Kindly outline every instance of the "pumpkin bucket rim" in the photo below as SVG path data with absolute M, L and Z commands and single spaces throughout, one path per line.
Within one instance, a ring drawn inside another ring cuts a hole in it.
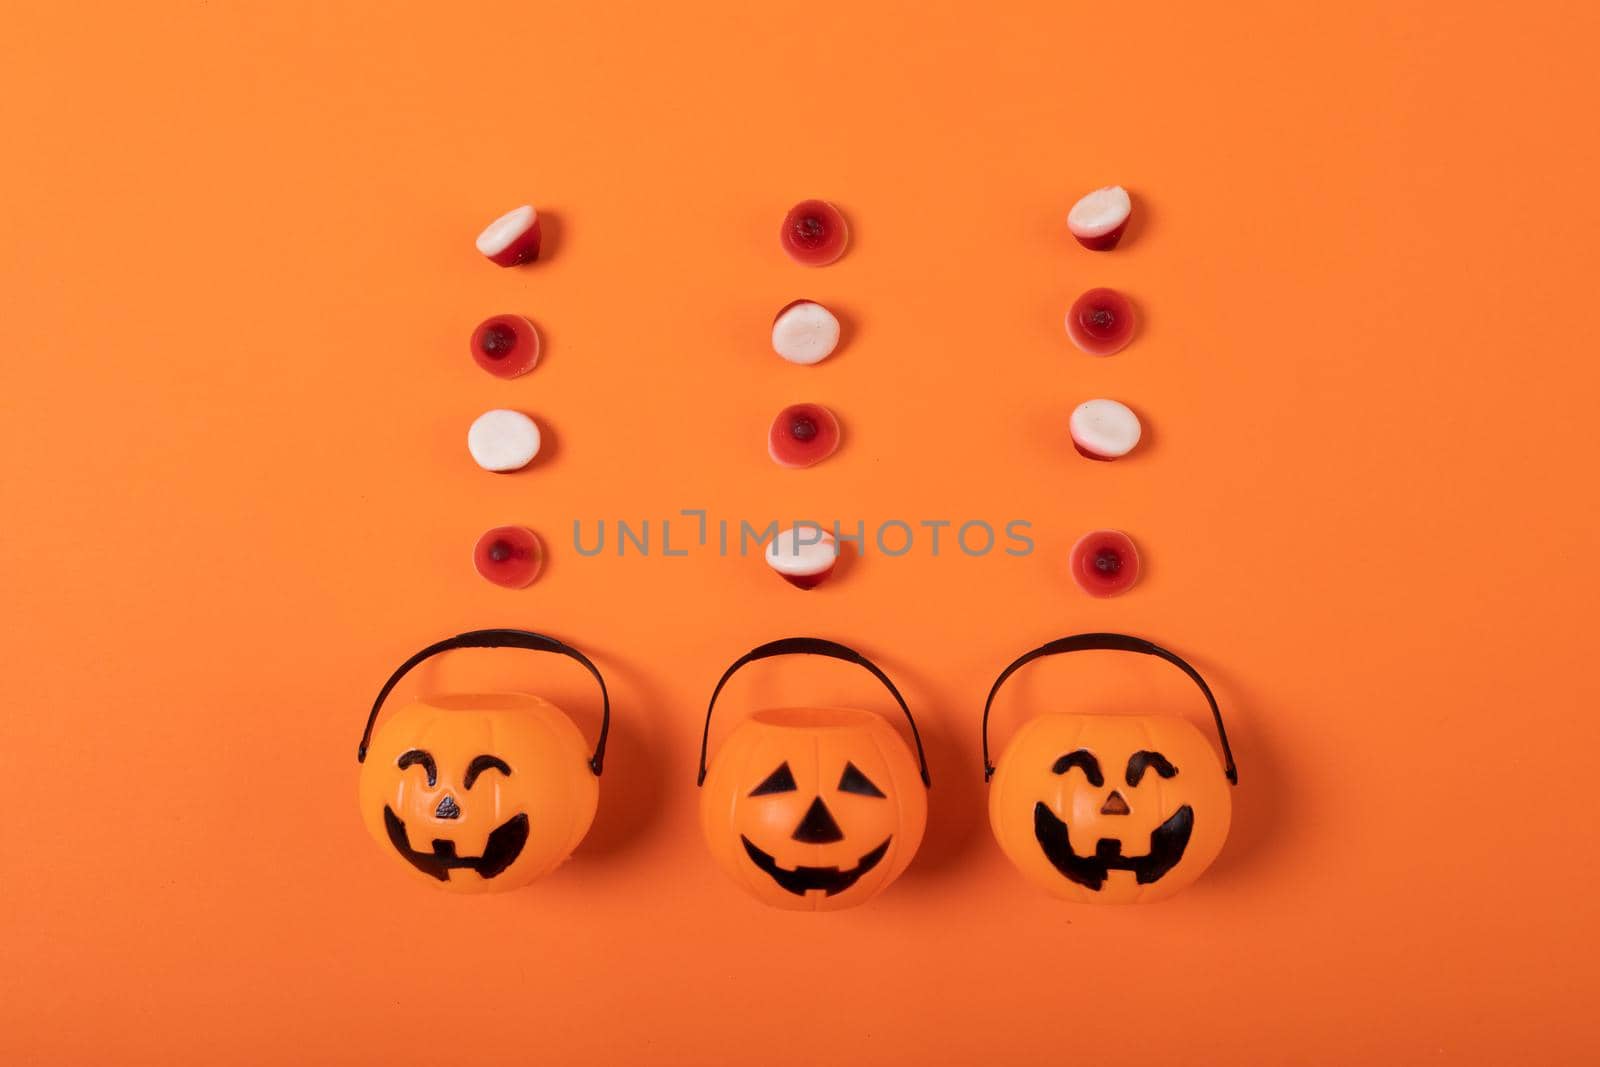
M 1143 712 L 1084 712 L 1062 711 L 1041 711 L 1029 714 L 1023 725 L 1018 727 L 1019 731 L 1040 720 L 1059 719 L 1063 718 L 1114 721 L 1129 721 L 1143 719 L 1175 719 L 1192 727 L 1204 735 L 1202 731 L 1182 713 L 1161 711 Z
M 882 716 L 863 709 L 840 705 L 787 705 L 756 710 L 748 714 L 745 721 L 779 729 L 820 730 L 856 729 L 883 720 Z
M 424 706 L 444 711 L 461 712 L 479 711 L 488 712 L 517 711 L 540 707 L 559 708 L 549 700 L 538 695 L 519 691 L 481 691 L 462 693 L 451 692 L 420 696 L 410 702 L 408 706 Z

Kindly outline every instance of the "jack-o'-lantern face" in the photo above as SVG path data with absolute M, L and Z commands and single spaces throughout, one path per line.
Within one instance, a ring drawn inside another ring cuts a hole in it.
M 581 733 L 558 707 L 532 695 L 435 697 L 403 708 L 378 730 L 362 768 L 359 796 L 364 820 L 372 836 L 419 877 L 451 891 L 471 893 L 515 888 L 526 884 L 563 862 L 586 833 L 596 811 L 598 787 Z
M 1232 817 L 1229 785 L 1217 756 L 1199 730 L 1181 718 L 1072 715 L 1060 714 L 1035 717 L 1017 733 L 998 763 L 990 798 L 991 823 L 1002 848 L 1022 872 L 1057 895 L 1086 902 L 1127 903 L 1160 900 L 1194 881 L 1220 852 Z
M 831 910 L 859 904 L 884 888 L 906 868 L 920 843 L 926 820 L 926 793 L 916 763 L 902 740 L 881 717 L 864 711 L 835 708 L 793 708 L 755 712 L 732 732 L 711 764 L 702 797 L 702 826 L 715 858 L 736 881 L 764 902 L 788 909 Z

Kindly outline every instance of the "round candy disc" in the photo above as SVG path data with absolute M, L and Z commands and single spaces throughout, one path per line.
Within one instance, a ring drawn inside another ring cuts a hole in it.
M 542 568 L 543 554 L 542 544 L 533 532 L 521 526 L 503 526 L 491 529 L 481 536 L 474 549 L 474 565 L 481 576 L 492 583 L 508 588 L 523 588 L 536 579 Z
M 1132 305 L 1126 296 L 1115 290 L 1107 288 L 1094 288 L 1085 292 L 1073 303 L 1066 317 L 1066 329 L 1073 343 L 1084 352 L 1092 355 L 1107 356 L 1115 353 L 1126 347 L 1133 337 L 1135 321 Z
M 833 352 L 840 339 L 840 322 L 825 306 L 808 300 L 796 300 L 785 306 L 775 318 L 772 331 L 772 345 L 775 352 L 789 362 L 801 365 L 810 365 L 820 362 Z
M 831 204 L 825 201 L 812 199 L 803 201 L 791 208 L 785 217 L 780 235 L 783 248 L 795 261 L 804 265 L 818 267 L 830 264 L 838 259 L 845 251 L 848 240 L 848 226 L 842 214 Z
M 496 472 L 507 472 L 517 470 L 525 466 L 537 455 L 540 445 L 540 432 L 533 420 L 520 412 L 503 409 L 495 409 L 484 413 L 475 420 L 469 430 L 468 445 L 472 457 L 483 469 Z
M 838 449 L 841 434 L 838 421 L 830 410 L 820 405 L 806 403 L 788 406 L 780 412 L 769 430 L 769 455 L 778 465 L 794 468 L 808 467 L 828 458 Z
M 485 320 L 474 330 L 470 344 L 472 357 L 482 369 L 498 377 L 508 379 L 517 377 L 532 370 L 538 362 L 541 349 L 540 337 L 534 324 L 528 318 L 518 315 L 500 315 Z
M 1069 422 L 1070 431 L 1075 447 L 1085 457 L 1097 460 L 1111 460 L 1124 456 L 1138 444 L 1142 433 L 1140 421 L 1133 411 L 1119 402 L 1107 399 L 1093 399 L 1080 404 L 1071 414 Z
M 1096 597 L 1110 597 L 1126 591 L 1134 585 L 1140 574 L 1140 559 L 1135 545 L 1126 534 L 1115 530 L 1095 530 L 1084 535 L 1073 545 L 1070 555 L 1070 568 L 1073 579 L 1086 593 Z

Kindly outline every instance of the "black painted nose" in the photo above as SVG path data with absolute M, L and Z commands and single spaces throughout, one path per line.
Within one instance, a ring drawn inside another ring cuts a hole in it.
M 1118 790 L 1113 790 L 1105 802 L 1100 813 L 1104 815 L 1126 815 L 1130 814 L 1130 808 L 1125 799 Z
M 835 842 L 843 839 L 844 835 L 819 795 L 813 802 L 792 835 L 793 839 L 800 842 L 819 844 Z
M 434 817 L 438 819 L 458 819 L 461 814 L 461 810 L 451 796 L 446 794 L 437 805 Z

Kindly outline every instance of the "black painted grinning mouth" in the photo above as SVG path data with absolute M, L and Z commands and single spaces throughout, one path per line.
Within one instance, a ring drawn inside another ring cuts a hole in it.
M 390 841 L 401 855 L 420 871 L 441 881 L 448 881 L 448 872 L 453 869 L 470 869 L 486 880 L 499 875 L 518 858 L 529 836 L 529 820 L 526 814 L 517 814 L 490 833 L 481 857 L 457 857 L 455 841 L 434 839 L 431 852 L 416 851 L 410 847 L 403 821 L 386 804 L 384 812 L 385 824 Z
M 847 890 L 883 859 L 892 840 L 892 835 L 862 857 L 854 868 L 842 872 L 837 866 L 823 867 L 798 866 L 791 871 L 780 867 L 772 856 L 754 845 L 748 838 L 741 835 L 741 840 L 747 853 L 754 864 L 770 876 L 781 888 L 794 895 L 803 895 L 810 890 L 820 890 L 830 897 Z
M 1034 813 L 1035 835 L 1047 859 L 1068 879 L 1095 891 L 1100 890 L 1110 870 L 1134 871 L 1138 885 L 1145 885 L 1157 881 L 1181 861 L 1193 831 L 1194 817 L 1193 808 L 1185 804 L 1150 834 L 1150 849 L 1145 856 L 1122 856 L 1122 844 L 1119 840 L 1103 838 L 1098 841 L 1093 856 L 1080 856 L 1072 848 L 1067 825 L 1042 802 L 1037 802 Z

